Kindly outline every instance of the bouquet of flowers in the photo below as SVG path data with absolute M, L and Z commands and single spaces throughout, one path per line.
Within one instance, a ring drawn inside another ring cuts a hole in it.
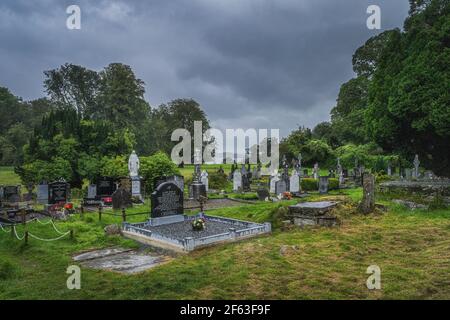
M 205 228 L 205 219 L 203 218 L 197 218 L 192 221 L 192 226 L 193 230 L 198 231 L 204 230 Z

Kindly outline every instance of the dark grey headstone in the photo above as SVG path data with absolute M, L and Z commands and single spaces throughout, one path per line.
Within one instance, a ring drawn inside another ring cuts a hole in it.
M 169 216 L 174 215 L 182 215 L 184 211 L 183 210 L 183 193 L 180 189 L 175 183 L 171 182 L 165 182 L 160 184 L 152 194 L 151 197 L 151 217 L 154 218 Z
M 112 195 L 116 189 L 116 185 L 113 177 L 102 177 L 97 180 L 96 186 L 97 184 L 97 196 L 102 197 L 107 197 Z
M 59 182 L 54 182 L 49 184 L 49 204 L 55 204 L 63 202 L 67 202 L 69 194 L 69 184 L 65 182 L 61 182 L 57 181 Z
M 266 189 L 258 189 L 257 192 L 258 199 L 261 201 L 265 201 L 266 198 L 270 198 L 270 194 L 268 190 Z
M 319 192 L 320 194 L 324 194 L 328 193 L 329 177 L 325 176 L 321 176 L 320 178 L 319 176 Z
M 3 189 L 3 197 L 4 201 L 9 202 L 19 202 L 20 200 L 20 187 L 18 186 L 4 186 Z

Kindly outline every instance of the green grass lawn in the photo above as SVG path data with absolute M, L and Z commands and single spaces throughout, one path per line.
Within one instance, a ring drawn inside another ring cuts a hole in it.
M 99 271 L 82 268 L 82 289 L 73 291 L 66 288 L 66 268 L 75 263 L 70 260 L 73 254 L 84 250 L 118 245 L 128 247 L 137 247 L 138 243 L 116 236 L 108 237 L 104 235 L 103 228 L 107 224 L 120 222 L 120 218 L 107 215 L 99 223 L 97 213 L 86 214 L 82 219 L 78 216 L 73 216 L 70 221 L 57 223 L 57 227 L 62 231 L 74 229 L 76 238 L 44 243 L 31 239 L 28 247 L 0 230 L 0 299 L 248 299 L 425 299 L 450 298 L 450 210 L 408 212 L 397 206 L 389 204 L 387 213 L 380 215 L 360 216 L 344 209 L 341 217 L 344 223 L 338 228 L 310 228 L 285 231 L 277 229 L 270 235 L 204 249 L 177 258 L 168 263 L 137 275 L 126 275 L 105 271 Z M 262 222 L 271 220 L 271 211 L 294 201 L 279 203 L 266 203 L 214 210 L 211 214 Z M 367 267 L 374 264 L 381 266 L 382 291 L 369 291 L 366 287 Z M 46 238 L 57 236 L 52 228 L 35 223 L 27 225 L 30 232 Z M 331 195 L 327 197 L 345 197 L 349 200 L 360 198 L 361 190 L 346 190 L 346 195 Z M 280 255 L 280 248 L 285 245 L 296 246 L 297 250 L 291 249 L 284 255 Z M 146 216 L 132 216 L 130 221 L 142 221 Z M 138 207 L 128 212 L 142 212 L 147 207 Z M 19 235 L 23 234 L 23 227 L 18 227 Z M 313 195 L 312 199 L 319 199 L 319 195 Z
M 0 167 L 0 185 L 17 185 L 21 184 L 20 177 L 16 174 L 14 172 L 14 168 L 12 167 Z
M 208 214 L 235 218 L 258 222 L 274 221 L 274 230 L 272 234 L 235 243 L 215 246 L 178 257 L 168 263 L 137 275 L 124 275 L 112 272 L 82 268 L 81 290 L 67 290 L 67 266 L 74 264 L 71 258 L 75 253 L 114 246 L 138 248 L 139 243 L 117 236 L 105 236 L 103 229 L 106 225 L 121 222 L 121 217 L 107 215 L 113 211 L 106 211 L 100 222 L 97 213 L 86 213 L 82 218 L 76 214 L 68 221 L 56 223 L 61 231 L 74 230 L 75 239 L 65 239 L 54 242 L 41 242 L 31 238 L 28 245 L 12 238 L 9 232 L 0 231 L 0 299 L 450 299 L 450 210 L 408 211 L 386 199 L 379 201 L 388 207 L 387 213 L 362 216 L 355 213 L 355 202 L 361 198 L 361 189 L 331 191 L 327 197 L 314 193 L 306 200 L 340 199 L 345 202 L 338 214 L 343 224 L 336 228 L 313 228 L 282 230 L 274 212 L 279 208 L 296 202 L 296 200 L 273 203 L 264 203 L 212 210 Z M 382 290 L 369 291 L 366 287 L 367 267 L 375 264 L 381 268 Z M 27 225 L 28 231 L 43 238 L 53 238 L 58 236 L 51 226 L 34 222 Z M 13 184 L 19 181 L 10 169 L 0 168 L 0 183 Z M 149 211 L 149 203 L 126 210 L 129 214 Z M 146 215 L 128 216 L 128 221 L 135 222 L 146 220 Z M 285 255 L 280 254 L 281 246 L 290 246 Z M 20 225 L 17 229 L 20 236 L 24 234 L 24 227 Z

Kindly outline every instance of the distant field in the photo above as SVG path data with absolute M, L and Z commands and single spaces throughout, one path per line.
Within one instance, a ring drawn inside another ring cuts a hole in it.
M 21 184 L 20 177 L 16 174 L 14 172 L 14 168 L 12 167 L 0 167 L 0 185 L 14 185 Z

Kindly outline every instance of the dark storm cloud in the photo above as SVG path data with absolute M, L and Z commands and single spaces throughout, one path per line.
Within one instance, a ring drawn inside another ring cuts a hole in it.
M 13 0 L 0 3 L 0 85 L 9 87 L 14 93 L 27 99 L 43 96 L 43 71 L 57 67 L 66 62 L 76 63 L 98 70 L 112 62 L 121 62 L 131 65 L 137 74 L 147 85 L 147 98 L 153 106 L 180 97 L 192 97 L 201 103 L 215 126 L 222 128 L 280 128 L 283 134 L 300 125 L 312 126 L 321 121 L 328 120 L 329 109 L 334 105 L 340 85 L 352 77 L 351 56 L 356 49 L 377 32 L 366 29 L 366 9 L 371 3 L 381 6 L 383 30 L 402 26 L 408 10 L 408 0 L 371 1 L 367 0 L 281 0 L 277 1 L 251 0 L 93 1 L 67 1 L 49 0 L 37 1 Z M 70 31 L 65 28 L 66 6 L 77 3 L 82 9 L 82 29 Z

